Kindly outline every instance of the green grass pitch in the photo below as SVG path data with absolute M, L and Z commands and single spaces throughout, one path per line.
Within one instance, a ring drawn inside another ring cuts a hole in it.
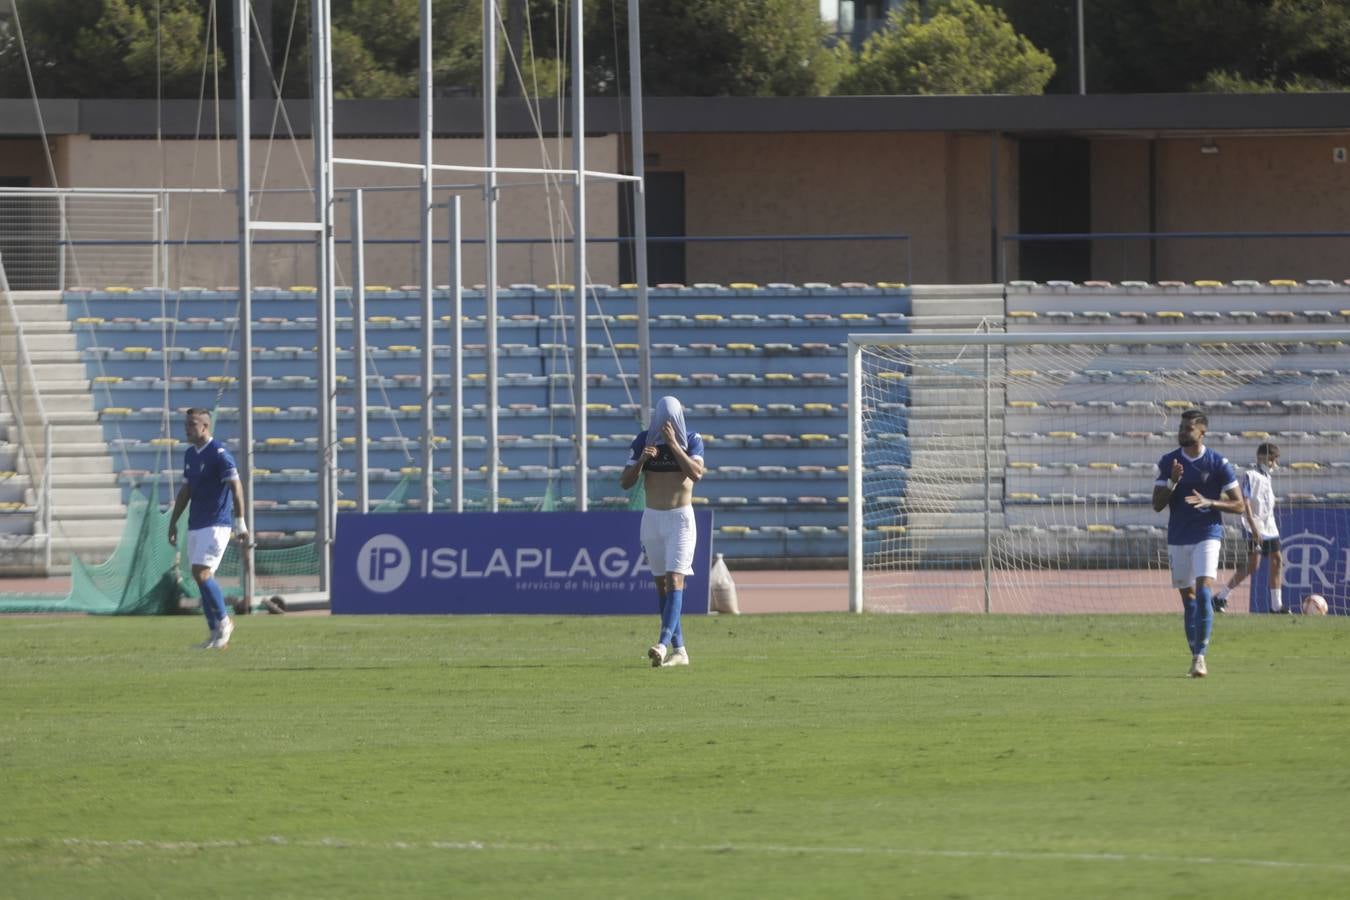
M 0 629 L 0 897 L 641 897 L 667 893 L 683 897 L 1343 897 L 1350 882 L 1350 619 L 1236 616 L 1217 621 L 1208 680 L 1184 678 L 1189 661 L 1179 614 L 1166 616 L 986 617 L 839 615 L 712 617 L 688 622 L 691 668 L 652 670 L 644 659 L 656 618 L 429 618 L 255 617 L 242 620 L 228 652 L 190 651 L 205 630 L 198 619 L 7 618 Z

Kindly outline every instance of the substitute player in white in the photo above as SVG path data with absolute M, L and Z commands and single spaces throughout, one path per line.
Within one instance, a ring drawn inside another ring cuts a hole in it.
M 234 459 L 224 445 L 211 436 L 210 414 L 206 409 L 192 408 L 186 412 L 185 433 L 190 446 L 185 452 L 183 484 L 177 496 L 168 528 L 168 538 L 171 545 L 177 546 L 177 523 L 184 509 L 191 503 L 188 524 L 188 555 L 193 577 L 200 590 L 201 604 L 210 632 L 209 638 L 197 647 L 201 649 L 226 649 L 235 626 L 226 609 L 223 592 L 214 577 L 232 534 L 242 540 L 248 538 L 245 520 L 241 515 L 244 508 L 242 486 Z
M 637 435 L 631 444 L 629 461 L 619 481 L 625 491 L 633 487 L 642 473 L 647 503 L 640 524 L 640 540 L 658 592 L 661 622 L 658 642 L 647 651 L 653 668 L 690 664 L 680 624 L 685 577 L 693 574 L 693 561 L 697 537 L 692 502 L 694 485 L 705 475 L 703 440 L 698 433 L 687 431 L 681 401 L 670 395 L 657 401 L 649 427 Z
M 1269 561 L 1268 583 L 1269 611 L 1276 614 L 1289 612 L 1282 599 L 1282 552 L 1279 532 L 1275 520 L 1276 497 L 1272 486 L 1272 476 L 1277 467 L 1280 453 L 1276 444 L 1267 442 L 1257 446 L 1255 467 L 1245 470 L 1240 477 L 1240 488 L 1245 504 L 1244 513 L 1241 520 L 1245 538 L 1246 554 L 1240 557 L 1236 568 L 1226 585 L 1214 597 L 1215 610 L 1221 612 L 1225 609 L 1230 592 L 1238 587 L 1242 581 L 1255 571 L 1263 557 Z
M 1223 532 L 1221 512 L 1241 513 L 1246 507 L 1238 491 L 1238 475 L 1227 459 L 1203 445 L 1208 425 L 1207 417 L 1199 410 L 1189 410 L 1182 415 L 1178 433 L 1179 448 L 1161 457 L 1157 464 L 1152 504 L 1155 511 L 1169 510 L 1167 541 L 1172 583 L 1179 592 L 1183 605 L 1185 629 L 1192 654 L 1191 677 L 1198 678 L 1207 676 L 1206 653 L 1213 626 L 1212 589 L 1216 577 Z

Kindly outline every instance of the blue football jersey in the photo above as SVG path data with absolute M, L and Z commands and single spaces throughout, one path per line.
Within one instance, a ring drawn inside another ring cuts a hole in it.
M 1169 501 L 1168 545 L 1191 545 L 1207 540 L 1221 540 L 1223 535 L 1221 510 L 1212 508 L 1200 509 L 1184 501 L 1186 497 L 1196 491 L 1210 500 L 1220 500 L 1225 490 L 1238 488 L 1238 477 L 1236 471 L 1226 458 L 1208 447 L 1196 460 L 1189 458 L 1182 447 L 1162 456 L 1157 464 L 1156 485 L 1165 486 L 1170 479 L 1173 460 L 1180 460 L 1183 467 L 1183 474 Z
M 681 471 L 678 461 L 668 444 L 657 444 L 657 457 L 646 464 L 643 471 L 648 472 L 677 472 Z M 704 454 L 704 442 L 699 433 L 690 431 L 684 451 L 691 457 L 702 458 Z M 647 444 L 647 430 L 637 434 L 630 446 L 629 466 L 637 462 Z
M 239 478 L 235 461 L 224 445 L 214 438 L 200 449 L 191 446 L 186 450 L 183 477 L 191 492 L 188 528 L 192 530 L 214 526 L 231 526 L 233 516 L 233 495 L 230 482 Z

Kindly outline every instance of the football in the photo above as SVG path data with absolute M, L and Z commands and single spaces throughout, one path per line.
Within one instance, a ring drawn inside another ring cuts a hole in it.
M 1325 598 L 1318 594 L 1310 594 L 1303 599 L 1302 604 L 1302 610 L 1305 615 L 1326 615 L 1328 612 L 1328 604 Z

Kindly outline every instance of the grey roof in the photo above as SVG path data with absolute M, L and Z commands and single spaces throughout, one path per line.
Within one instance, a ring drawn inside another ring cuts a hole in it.
M 1159 94 L 1144 95 L 932 96 L 789 98 L 646 98 L 644 112 L 647 133 L 918 132 L 1001 132 L 1018 135 L 1053 134 L 1157 134 L 1233 132 L 1309 132 L 1350 130 L 1350 92 L 1249 95 Z M 190 100 L 165 101 L 159 109 L 153 100 L 54 100 L 41 100 L 43 122 L 48 135 L 83 134 L 101 137 L 145 137 L 157 134 L 157 119 L 166 138 L 214 137 L 215 111 Z M 338 100 L 335 105 L 335 134 L 340 137 L 409 137 L 417 135 L 417 100 Z M 434 119 L 438 136 L 476 136 L 481 134 L 481 101 L 475 98 L 448 98 L 435 102 Z M 31 100 L 0 99 L 0 137 L 35 136 L 40 132 L 35 107 Z M 611 97 L 587 101 L 587 129 L 594 134 L 626 131 L 627 106 Z M 534 134 L 526 101 L 506 98 L 499 104 L 498 121 L 500 134 Z M 308 100 L 290 100 L 284 108 L 296 135 L 309 134 Z M 253 132 L 260 137 L 267 134 L 274 116 L 271 102 L 254 101 Z M 557 102 L 545 101 L 538 110 L 546 134 L 557 127 Z M 235 115 L 232 101 L 220 108 L 222 135 L 233 136 Z

